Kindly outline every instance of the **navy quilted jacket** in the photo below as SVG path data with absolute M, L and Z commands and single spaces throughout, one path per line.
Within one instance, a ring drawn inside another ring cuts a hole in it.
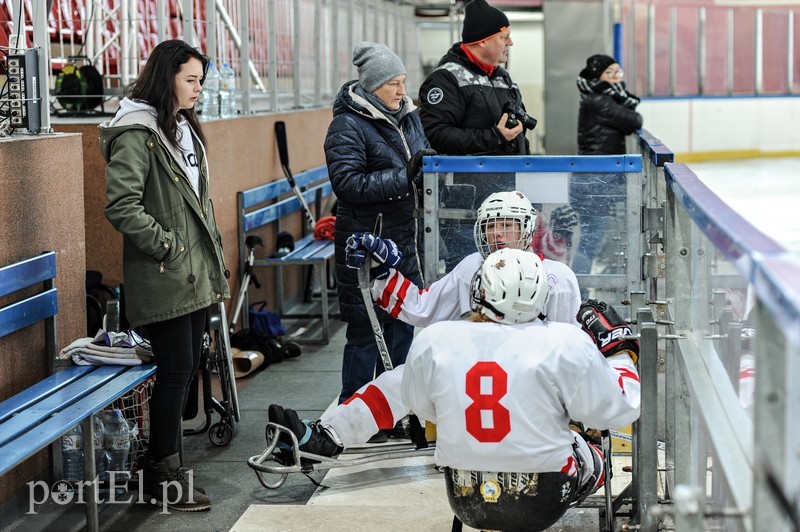
M 421 286 L 422 245 L 418 222 L 414 217 L 416 194 L 411 188 L 406 171 L 406 164 L 414 153 L 428 146 L 417 111 L 410 98 L 406 97 L 404 114 L 399 120 L 399 128 L 364 98 L 353 91 L 358 81 L 345 82 L 334 103 L 333 120 L 329 127 L 324 145 L 329 176 L 337 201 L 335 234 L 336 256 L 336 275 L 342 321 L 350 323 L 369 323 L 357 281 L 357 272 L 345 265 L 345 245 L 347 237 L 354 232 L 371 231 L 396 242 L 405 255 L 398 269 L 412 281 Z M 389 315 L 375 307 L 380 320 L 387 320 Z

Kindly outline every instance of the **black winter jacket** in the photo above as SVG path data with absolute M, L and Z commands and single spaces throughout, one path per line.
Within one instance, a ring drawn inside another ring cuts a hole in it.
M 579 154 L 586 155 L 604 155 L 622 154 L 626 152 L 625 137 L 642 127 L 643 121 L 639 113 L 618 103 L 609 95 L 598 93 L 581 93 L 578 124 L 578 142 Z
M 440 61 L 438 68 L 428 75 L 420 89 L 420 117 L 430 144 L 439 154 L 456 155 L 526 155 L 530 153 L 529 144 L 523 133 L 509 143 L 496 128 L 506 102 L 511 101 L 524 108 L 518 87 L 512 81 L 508 72 L 503 67 L 497 67 L 490 77 L 480 70 L 461 49 L 460 42 L 455 44 Z
M 380 236 L 395 241 L 405 255 L 398 269 L 416 284 L 421 287 L 421 239 L 414 213 L 417 195 L 411 188 L 405 166 L 414 153 L 429 146 L 422 129 L 417 110 L 410 98 L 406 97 L 404 115 L 399 119 L 400 129 L 364 98 L 352 91 L 358 82 L 354 80 L 344 84 L 334 103 L 333 120 L 329 127 L 324 145 L 329 175 L 337 201 L 335 232 L 336 261 L 335 274 L 337 279 L 341 319 L 349 323 L 369 323 L 361 293 L 358 288 L 357 271 L 347 267 L 345 261 L 346 238 L 354 232 L 376 232 L 376 220 L 381 217 Z M 376 306 L 376 312 L 382 321 L 390 319 L 387 314 Z

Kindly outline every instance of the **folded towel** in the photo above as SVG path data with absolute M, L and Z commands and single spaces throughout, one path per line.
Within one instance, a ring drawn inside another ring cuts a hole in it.
M 103 365 L 107 364 L 126 365 L 138 365 L 152 360 L 153 356 L 149 343 L 134 332 L 126 333 L 110 333 L 100 330 L 95 338 L 87 337 L 78 339 L 60 351 L 59 358 L 64 359 L 72 358 L 73 362 L 78 365 Z

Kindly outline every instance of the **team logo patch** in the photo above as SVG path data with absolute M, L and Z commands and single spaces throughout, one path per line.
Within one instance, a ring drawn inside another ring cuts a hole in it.
M 566 482 L 562 485 L 561 490 L 561 503 L 565 502 L 568 498 L 571 492 L 571 488 L 569 483 L 567 482 Z
M 435 105 L 439 103 L 443 100 L 444 95 L 442 90 L 438 87 L 434 87 L 429 91 L 427 96 L 427 100 L 429 104 Z
M 501 487 L 496 481 L 492 480 L 487 480 L 481 484 L 480 488 L 480 492 L 483 497 L 485 502 L 491 502 L 493 503 L 497 501 L 501 493 Z

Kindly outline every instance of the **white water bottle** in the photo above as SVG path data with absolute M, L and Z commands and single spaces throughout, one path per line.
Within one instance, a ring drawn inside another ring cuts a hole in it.
M 83 464 L 82 430 L 80 425 L 75 425 L 73 428 L 61 437 L 62 455 L 63 476 L 65 480 L 79 481 L 84 479 Z
M 203 89 L 201 93 L 202 99 L 200 120 L 206 121 L 219 118 L 220 114 L 219 98 L 220 96 L 220 74 L 215 65 L 214 61 L 210 61 L 203 85 Z
M 115 471 L 120 477 L 123 473 L 127 474 L 130 470 L 130 435 L 129 426 L 119 409 L 114 409 L 111 418 L 105 422 L 104 429 L 104 433 L 105 447 L 109 457 L 108 472 Z
M 237 116 L 236 101 L 236 79 L 235 72 L 226 61 L 220 71 L 220 115 L 223 119 Z

